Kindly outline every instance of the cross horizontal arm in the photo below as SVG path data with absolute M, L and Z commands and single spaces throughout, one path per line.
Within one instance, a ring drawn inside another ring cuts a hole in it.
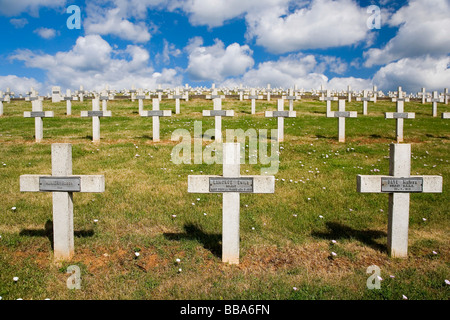
M 335 117 L 333 118 L 341 117 L 345 117 L 356 118 L 357 116 L 357 112 L 355 111 L 333 111 L 328 113 L 327 112 L 327 117 Z
M 109 110 L 107 111 L 81 111 L 81 117 L 95 117 L 93 116 L 102 117 L 110 117 L 112 116 L 112 112 Z
M 228 179 L 221 176 L 213 175 L 188 175 L 188 193 L 221 193 L 224 191 L 210 191 L 210 178 L 219 178 L 224 180 Z M 243 193 L 274 193 L 275 187 L 275 176 L 240 176 L 232 179 L 237 179 L 241 178 L 246 179 L 251 178 L 253 182 L 252 183 L 252 191 L 243 191 Z
M 218 116 L 233 117 L 234 115 L 234 110 L 203 110 L 202 115 L 205 116 Z
M 140 114 L 141 117 L 151 117 L 155 116 L 164 117 L 168 117 L 172 116 L 172 111 L 170 110 L 148 110 L 146 111 L 142 111 Z
M 357 192 L 364 193 L 393 193 L 391 192 L 382 191 L 382 180 L 385 179 L 393 179 L 391 180 L 401 179 L 401 177 L 386 176 L 366 175 L 357 175 Z M 414 176 L 404 177 L 409 179 L 422 178 L 423 180 L 422 191 L 413 191 L 411 192 L 432 193 L 442 193 L 442 184 L 443 180 L 442 176 L 433 176 Z
M 285 110 L 287 111 L 266 111 L 265 113 L 265 117 L 296 117 L 296 111 L 289 111 Z
M 105 191 L 105 179 L 103 175 L 71 175 L 66 178 L 80 178 L 80 192 L 93 193 L 101 193 Z M 57 178 L 49 175 L 20 175 L 20 192 L 40 192 L 40 177 L 52 178 Z M 57 177 L 58 178 L 62 177 Z
M 386 112 L 385 114 L 385 118 L 388 119 L 396 119 L 400 118 L 407 119 L 415 119 L 415 113 L 406 113 L 390 112 Z
M 32 112 L 27 111 L 23 113 L 25 118 L 29 118 L 34 117 L 32 118 L 39 117 L 54 117 L 54 112 L 52 111 L 30 111 Z

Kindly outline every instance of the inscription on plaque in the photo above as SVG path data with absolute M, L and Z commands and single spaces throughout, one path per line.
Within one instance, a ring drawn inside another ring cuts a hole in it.
M 249 193 L 253 193 L 253 178 L 248 177 L 236 178 L 210 177 L 209 180 L 209 191 L 212 192 L 221 192 L 219 193 L 228 192 Z
M 423 192 L 423 178 L 381 178 L 381 192 L 399 192 L 412 193 L 416 192 L 418 193 Z
M 137 94 L 136 99 L 140 100 L 138 99 L 143 99 L 141 100 L 145 99 L 145 95 L 138 95 Z
M 210 116 L 226 116 L 226 110 L 211 110 L 210 112 Z
M 164 114 L 163 110 L 152 110 L 148 111 L 148 116 L 157 116 L 161 117 L 165 115 Z
M 393 116 L 394 118 L 399 119 L 408 119 L 408 113 L 394 113 Z
M 95 116 L 99 117 L 103 117 L 103 111 L 88 111 L 88 116 L 91 117 Z
M 62 192 L 80 192 L 81 190 L 80 183 L 81 177 L 40 177 L 39 180 L 39 191 Z
M 30 116 L 34 118 L 39 117 L 45 117 L 45 112 L 41 111 L 32 111 L 30 114 Z
M 273 117 L 289 117 L 289 111 L 273 111 Z
M 335 117 L 350 117 L 350 112 L 348 111 L 336 111 L 335 113 Z

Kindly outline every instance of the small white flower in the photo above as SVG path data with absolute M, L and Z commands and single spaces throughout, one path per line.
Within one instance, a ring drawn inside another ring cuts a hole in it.
M 297 287 L 293 287 L 293 290 L 296 291 L 299 289 Z
M 402 297 L 404 300 L 408 300 L 408 298 L 404 295 L 402 295 Z
M 331 252 L 332 257 L 333 256 L 337 256 L 337 255 L 335 252 Z
M 331 240 L 332 243 L 335 244 L 338 242 L 335 240 Z
M 194 203 L 190 203 L 194 206 L 196 204 Z
M 312 200 L 310 199 L 312 198 L 307 198 L 308 201 Z
M 427 221 L 427 219 L 426 218 L 422 218 L 423 221 Z
M 140 256 L 140 253 L 139 252 L 135 252 L 135 256 L 138 257 Z
M 432 253 L 436 255 L 438 253 L 436 251 L 432 251 Z
M 14 206 L 10 209 L 14 211 L 16 210 L 16 207 Z
M 381 276 L 377 276 L 378 280 L 382 281 L 383 280 Z
M 172 216 L 171 214 L 172 218 L 176 218 L 176 215 L 174 213 Z
M 17 277 L 13 277 L 13 281 L 16 282 L 20 279 Z
M 98 219 L 95 219 L 93 220 L 95 224 L 96 223 L 98 222 Z
M 178 258 L 175 259 L 176 263 L 180 263 L 182 261 Z
M 445 280 L 444 282 L 448 285 L 450 285 L 450 281 L 446 279 Z
M 390 278 L 395 278 L 395 276 L 394 275 L 390 275 Z
M 181 273 L 182 271 L 181 267 L 180 269 L 179 267 L 178 272 Z
M 208 213 L 203 213 L 204 216 L 208 215 L 206 214 Z
M 200 201 L 200 198 L 195 199 L 198 201 Z
M 318 217 L 322 219 L 324 217 L 322 215 L 318 215 L 320 216 Z
M 250 229 L 255 230 L 255 228 L 253 227 Z

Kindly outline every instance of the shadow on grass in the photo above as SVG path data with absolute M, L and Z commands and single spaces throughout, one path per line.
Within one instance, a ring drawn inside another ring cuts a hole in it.
M 212 234 L 206 233 L 197 226 L 191 223 L 189 223 L 184 226 L 185 233 L 164 233 L 164 237 L 169 240 L 179 241 L 184 239 L 197 241 L 202 244 L 204 248 L 210 251 L 211 253 L 220 258 L 222 253 L 222 248 L 221 244 L 222 236 L 221 234 Z
M 387 246 L 379 243 L 374 240 L 377 239 L 388 236 L 386 232 L 375 230 L 357 230 L 339 223 L 333 222 L 327 222 L 326 225 L 329 231 L 325 232 L 312 231 L 311 235 L 316 238 L 320 238 L 329 240 L 348 239 L 355 239 L 363 243 L 372 248 L 381 252 L 387 252 Z
M 47 220 L 44 226 L 44 229 L 23 229 L 19 234 L 20 236 L 37 237 L 47 237 L 51 244 L 52 249 L 54 249 L 53 238 L 53 221 L 51 220 Z M 78 231 L 74 231 L 74 237 L 80 238 L 91 237 L 95 234 L 93 230 L 80 230 Z

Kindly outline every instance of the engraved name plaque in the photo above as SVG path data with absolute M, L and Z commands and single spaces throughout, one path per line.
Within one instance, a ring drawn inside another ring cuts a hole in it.
M 253 178 L 249 177 L 230 178 L 218 177 L 210 177 L 209 180 L 209 192 L 216 192 L 220 193 L 227 192 L 250 193 L 254 192 L 253 191 Z
M 56 192 L 80 192 L 81 190 L 80 182 L 81 178 L 79 177 L 39 177 L 39 191 Z
M 400 192 L 409 193 L 418 193 L 423 192 L 423 178 L 391 178 L 381 178 L 381 192 L 395 192 L 402 193 Z

